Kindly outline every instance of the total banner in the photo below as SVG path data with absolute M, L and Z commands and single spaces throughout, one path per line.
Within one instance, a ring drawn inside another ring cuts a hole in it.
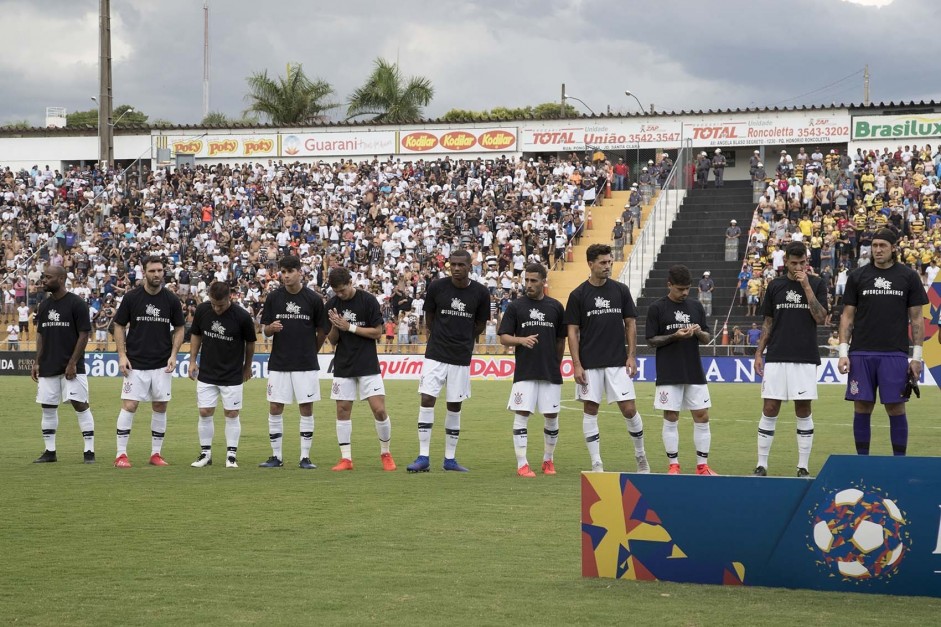
M 644 148 L 675 149 L 682 141 L 691 140 L 693 147 L 700 148 L 791 144 L 803 142 L 824 143 L 846 143 L 850 136 L 850 116 L 843 114 L 821 115 L 817 116 L 787 112 L 774 115 L 741 114 L 720 117 L 686 116 L 653 121 L 642 118 L 611 119 L 588 123 L 577 121 L 566 123 L 533 123 L 521 128 L 521 149 L 526 152 L 570 150 L 575 151 L 592 149 L 613 150 Z
M 169 147 L 173 154 L 191 154 L 198 158 L 272 157 L 278 156 L 278 137 L 275 133 L 268 135 L 206 135 L 198 137 L 185 137 L 159 136 L 155 137 L 160 147 Z
M 703 357 L 702 361 L 708 383 L 760 383 L 762 379 L 754 370 L 754 359 L 746 357 Z M 474 355 L 470 365 L 471 378 L 478 380 L 512 380 L 515 370 L 515 359 L 508 355 Z M 422 376 L 423 355 L 379 354 L 380 371 L 383 378 L 393 380 L 399 379 L 416 380 Z M 85 359 L 89 376 L 120 376 L 116 353 L 87 353 Z M 837 372 L 837 358 L 824 358 L 817 371 L 817 384 L 847 385 L 847 376 Z M 635 382 L 655 382 L 656 362 L 654 356 L 642 356 L 637 358 L 638 372 Z M 268 378 L 268 353 L 255 353 L 253 365 L 253 376 L 257 378 Z M 318 357 L 322 378 L 332 378 L 333 354 L 322 354 Z M 175 376 L 188 377 L 188 353 L 179 353 Z M 571 381 L 575 373 L 571 358 L 564 358 L 561 365 L 561 373 L 564 379 Z M 922 384 L 934 385 L 935 379 L 929 370 L 925 369 L 922 376 Z M 30 367 L 33 353 L 6 353 L 21 356 L 17 359 L 29 358 Z M 1 374 L 21 374 L 18 370 L 12 371 L 0 370 Z M 14 358 L 6 360 L 11 363 L 20 363 Z M 28 368 L 22 374 L 28 374 Z
M 831 591 L 941 597 L 941 458 L 830 456 L 816 478 L 713 477 L 650 475 L 627 473 L 583 473 L 581 477 L 581 539 L 583 576 L 652 581 L 801 588 Z
M 430 129 L 426 130 L 400 131 L 398 145 L 400 154 L 431 153 L 485 152 L 517 152 L 517 128 L 509 128 Z

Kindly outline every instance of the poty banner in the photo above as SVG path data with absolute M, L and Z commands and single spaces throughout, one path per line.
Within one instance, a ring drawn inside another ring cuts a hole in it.
M 396 131 L 358 131 L 356 132 L 329 132 L 280 134 L 280 156 L 289 157 L 330 156 L 374 156 L 390 155 L 396 153 Z
M 274 157 L 278 155 L 278 137 L 275 133 L 268 135 L 207 135 L 200 137 L 186 137 L 158 136 L 159 143 L 165 143 L 171 150 L 173 154 L 191 154 L 198 158 Z
M 831 456 L 815 479 L 748 477 L 713 477 L 594 473 L 582 473 L 581 532 L 582 576 L 727 585 L 747 585 L 903 595 L 941 596 L 941 462 L 940 458 Z
M 919 144 L 926 140 L 936 140 L 941 138 L 941 114 L 932 114 L 871 116 L 854 116 L 853 121 L 852 140 L 877 139 L 904 139 L 923 140 Z
M 762 379 L 754 372 L 754 358 L 740 357 L 703 357 L 702 361 L 708 383 L 760 383 Z M 508 355 L 474 355 L 470 365 L 471 378 L 478 380 L 512 380 L 515 370 L 515 359 Z M 422 376 L 423 355 L 379 354 L 380 372 L 384 379 L 397 380 L 417 380 Z M 120 376 L 116 353 L 87 353 L 85 359 L 89 376 Z M 846 385 L 847 377 L 838 372 L 836 358 L 824 358 L 817 371 L 817 384 L 831 384 Z M 33 353 L 6 353 L 17 357 L 3 360 L 0 353 L 0 365 L 10 365 L 10 372 L 0 367 L 0 374 L 28 374 L 32 361 Z M 656 375 L 656 362 L 653 356 L 642 356 L 637 358 L 638 372 L 635 382 L 654 382 Z M 258 353 L 254 355 L 253 374 L 254 378 L 268 378 L 268 353 Z M 322 378 L 333 378 L 332 369 L 333 354 L 322 354 L 318 356 Z M 180 352 L 175 376 L 188 377 L 188 354 Z M 564 358 L 561 364 L 561 373 L 564 379 L 573 380 L 574 368 L 570 358 Z M 927 368 L 922 375 L 922 384 L 934 385 L 935 379 Z M 28 362 L 24 373 L 20 367 L 13 368 L 12 364 L 24 364 Z
M 517 151 L 517 128 L 502 128 L 478 129 L 474 128 L 458 129 L 437 129 L 406 131 L 400 131 L 398 145 L 400 154 L 430 153 L 434 154 L 468 152 L 512 152 Z

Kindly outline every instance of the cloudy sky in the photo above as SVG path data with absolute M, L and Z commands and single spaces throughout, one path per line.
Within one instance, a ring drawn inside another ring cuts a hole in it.
M 596 112 L 636 112 L 637 103 L 623 94 L 631 89 L 645 106 L 669 111 L 863 102 L 863 66 L 870 65 L 872 102 L 941 100 L 936 44 L 941 5 L 937 0 L 741 0 L 644 2 L 604 0 L 466 0 L 462 2 L 409 0 L 349 0 L 345 2 L 300 2 L 285 0 L 210 0 L 211 110 L 238 117 L 245 107 L 246 76 L 256 71 L 283 74 L 287 63 L 302 62 L 308 74 L 330 82 L 341 102 L 364 80 L 378 56 L 398 61 L 405 74 L 429 77 L 437 92 L 425 114 L 435 118 L 451 108 L 480 109 L 558 101 L 562 84 Z M 72 111 L 95 107 L 89 98 L 98 92 L 98 0 L 0 0 L 4 39 L 0 63 L 0 125 L 23 120 L 41 126 L 46 106 L 62 106 Z M 112 0 L 114 104 L 128 103 L 156 119 L 195 124 L 202 116 L 203 0 Z

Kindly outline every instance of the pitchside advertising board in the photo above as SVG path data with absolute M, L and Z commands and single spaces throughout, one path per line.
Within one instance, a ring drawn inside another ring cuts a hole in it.
M 754 358 L 740 357 L 703 357 L 702 361 L 708 383 L 760 383 L 762 379 L 754 372 Z M 477 355 L 472 358 L 470 366 L 471 377 L 477 380 L 512 380 L 515 370 L 515 359 L 511 356 Z M 386 379 L 417 380 L 422 376 L 423 355 L 401 355 L 379 354 L 381 375 Z M 120 376 L 117 353 L 87 353 L 85 359 L 88 375 L 113 377 Z M 28 375 L 34 356 L 31 352 L 0 352 L 0 375 Z M 831 384 L 846 385 L 848 376 L 838 373 L 836 358 L 823 358 L 817 372 L 818 384 Z M 655 382 L 656 362 L 654 356 L 642 356 L 637 358 L 638 371 L 637 382 Z M 253 377 L 258 378 L 268 378 L 268 353 L 257 353 L 253 359 Z M 178 377 L 188 377 L 188 353 L 179 353 L 174 375 Z M 323 378 L 332 378 L 332 354 L 323 354 L 318 356 Z M 575 373 L 571 358 L 565 358 L 561 365 L 561 375 L 571 381 Z M 927 367 L 922 376 L 922 384 L 935 385 L 935 375 Z
M 156 148 L 170 148 L 173 154 L 191 154 L 200 159 L 326 157 L 343 157 L 397 155 L 419 155 L 511 153 L 518 152 L 518 132 L 516 127 L 484 128 L 294 133 L 282 133 L 267 135 L 207 135 L 195 137 L 159 136 L 154 137 Z
M 941 597 L 941 462 L 940 458 L 831 456 L 815 479 L 752 477 L 715 477 L 648 475 L 625 473 L 582 473 L 581 481 L 582 576 L 654 581 L 802 588 L 831 591 Z
M 850 116 L 842 114 L 822 115 L 803 114 L 749 115 L 707 118 L 680 117 L 667 119 L 642 118 L 536 123 L 528 124 L 520 128 L 520 145 L 523 152 L 557 151 L 576 151 L 590 149 L 613 150 L 644 148 L 676 149 L 683 141 L 691 140 L 694 147 L 705 148 L 765 145 L 789 145 L 797 143 L 844 143 L 850 139 Z

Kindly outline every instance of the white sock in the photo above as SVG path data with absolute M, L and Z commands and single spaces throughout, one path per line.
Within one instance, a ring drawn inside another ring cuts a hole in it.
M 598 426 L 598 420 L 597 415 L 593 416 L 583 412 L 583 432 L 592 464 L 601 463 L 600 446 L 600 434 Z
M 198 420 L 198 433 L 199 441 L 202 451 L 208 454 L 211 454 L 211 448 L 214 435 L 214 416 L 204 417 L 200 416 Z
M 241 430 L 240 416 L 236 415 L 235 417 L 225 417 L 225 435 L 227 451 L 227 455 L 234 456 L 236 455 L 239 443 Z
M 375 427 L 380 444 L 381 454 L 386 454 L 390 452 L 391 429 L 391 418 L 387 416 L 385 421 L 375 420 Z
M 799 456 L 798 468 L 807 469 L 812 448 L 814 433 L 814 422 L 813 424 L 812 414 L 804 418 L 797 417 L 797 440 Z
M 455 412 L 447 411 L 445 421 L 446 442 L 445 451 L 445 459 L 454 459 L 456 454 L 456 448 L 458 443 L 460 432 L 460 428 L 461 412 Z
M 351 439 L 352 427 L 351 420 L 336 420 L 336 433 L 342 459 L 352 459 L 351 454 Z
M 631 418 L 625 418 L 628 432 L 631 437 L 635 451 L 635 455 L 645 455 L 645 449 L 642 416 L 638 412 Z
M 758 448 L 758 466 L 768 468 L 769 457 L 775 433 L 775 428 L 777 417 L 768 417 L 762 413 L 759 423 L 757 440 Z
M 513 439 L 518 468 L 522 468 L 523 466 L 528 464 L 527 457 L 527 445 L 528 435 L 527 426 L 529 417 L 515 412 L 513 424 Z
M 664 419 L 662 430 L 662 440 L 669 464 L 678 464 L 678 447 L 679 443 L 678 422 L 672 422 Z
M 119 413 L 117 420 L 117 457 L 126 453 L 130 434 L 135 414 L 132 412 L 122 409 Z
M 90 408 L 76 413 L 79 425 L 84 441 L 84 451 L 90 452 L 94 452 L 94 419 Z
M 310 457 L 310 453 L 315 425 L 314 417 L 312 416 L 300 416 L 300 447 L 301 459 L 308 458 Z
M 693 439 L 697 457 L 697 465 L 703 464 L 707 464 L 711 441 L 711 432 L 710 425 L 707 421 L 706 423 L 694 423 Z
M 269 414 L 268 420 L 270 444 L 272 449 L 272 455 L 280 460 L 283 460 L 282 452 L 283 434 L 283 415 L 275 415 Z
M 432 431 L 435 418 L 434 407 L 419 407 L 418 423 L 419 455 L 427 457 L 430 455 L 430 444 Z
M 152 419 L 151 423 L 152 435 L 152 455 L 161 453 L 162 446 L 164 441 L 167 424 L 167 413 L 152 412 Z
M 59 420 L 57 407 L 47 408 L 43 406 L 42 411 L 41 427 L 45 450 L 56 452 L 56 434 Z
M 544 435 L 544 461 L 548 461 L 553 460 L 554 451 L 557 444 L 559 431 L 559 420 L 557 416 L 554 418 L 545 418 Z

